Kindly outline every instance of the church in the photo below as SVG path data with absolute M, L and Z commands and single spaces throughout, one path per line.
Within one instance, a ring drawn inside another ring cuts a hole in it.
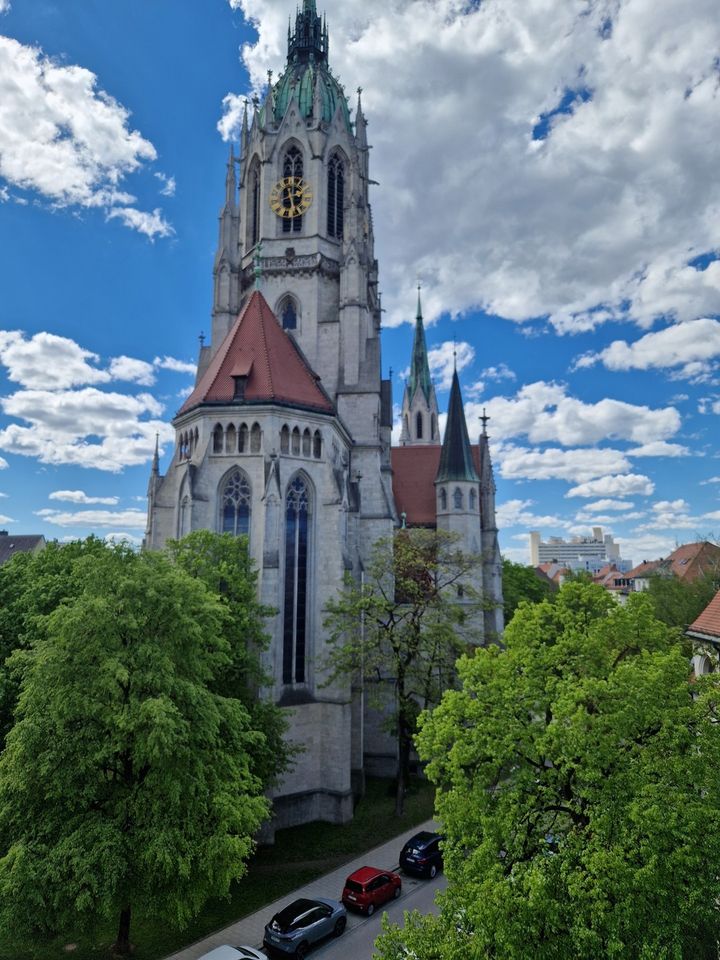
M 391 381 L 381 373 L 381 308 L 369 192 L 369 145 L 359 91 L 353 119 L 343 88 L 328 67 L 329 31 L 313 0 L 305 0 L 289 33 L 286 69 L 244 116 L 238 158 L 230 151 L 214 270 L 211 342 L 201 346 L 195 387 L 174 418 L 177 446 L 164 476 L 156 453 L 148 488 L 148 521 L 144 544 L 150 550 L 200 528 L 247 536 L 258 574 L 259 600 L 277 611 L 266 624 L 271 639 L 266 666 L 275 683 L 267 694 L 288 710 L 290 739 L 302 745 L 303 754 L 273 793 L 276 828 L 317 819 L 340 823 L 352 818 L 353 789 L 364 773 L 384 769 L 392 743 L 365 712 L 363 692 L 339 681 L 327 687 L 323 681 L 324 609 L 348 572 L 359 580 L 373 546 L 401 526 L 439 528 L 457 533 L 461 549 L 481 555 L 476 582 L 486 600 L 477 629 L 487 643 L 502 634 L 501 564 L 495 518 L 495 490 L 485 422 L 477 444 L 470 443 L 457 372 L 453 378 L 444 437 L 440 437 L 437 400 L 431 378 L 419 295 L 409 375 L 402 403 L 400 444 L 392 447 L 393 410 Z

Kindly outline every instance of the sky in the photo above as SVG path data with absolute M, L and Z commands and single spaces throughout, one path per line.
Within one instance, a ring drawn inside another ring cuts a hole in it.
M 472 439 L 486 408 L 496 480 L 501 549 L 510 559 L 528 563 L 527 531 L 570 538 L 600 526 L 620 543 L 622 556 L 635 562 L 667 555 L 677 544 L 720 534 L 720 17 L 714 0 L 354 0 L 317 0 L 329 23 L 331 65 L 355 105 L 358 85 L 369 127 L 373 211 L 384 313 L 383 360 L 398 411 L 411 350 L 417 283 L 421 283 L 430 359 L 441 411 L 446 408 L 455 352 Z M 224 197 L 225 163 L 243 102 L 283 67 L 291 2 L 273 0 L 0 0 L 0 525 L 11 532 L 69 539 L 90 534 L 140 541 L 145 523 L 145 494 L 155 438 L 159 434 L 162 472 L 174 449 L 171 420 L 193 383 L 199 334 L 209 331 L 217 215 Z

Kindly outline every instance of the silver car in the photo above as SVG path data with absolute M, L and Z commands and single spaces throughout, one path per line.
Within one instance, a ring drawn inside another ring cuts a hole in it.
M 228 945 L 221 945 L 202 955 L 198 960 L 266 960 L 265 955 L 252 947 L 246 946 L 233 947 Z
M 297 899 L 275 915 L 265 928 L 263 944 L 271 955 L 278 952 L 301 959 L 305 957 L 311 945 L 331 935 L 340 936 L 346 928 L 347 914 L 343 905 L 337 901 L 318 897 L 311 899 Z

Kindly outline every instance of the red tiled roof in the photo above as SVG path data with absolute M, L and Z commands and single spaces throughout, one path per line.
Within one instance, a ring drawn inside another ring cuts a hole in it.
M 235 376 L 247 376 L 244 394 L 244 402 L 276 402 L 333 413 L 333 405 L 294 343 L 282 328 L 262 294 L 254 291 L 227 336 L 214 355 L 207 370 L 179 411 L 180 415 L 203 403 L 232 403 L 235 395 Z
M 708 541 L 700 541 L 679 546 L 666 558 L 654 561 L 646 561 L 629 571 L 625 576 L 632 579 L 642 578 L 656 572 L 665 574 L 670 573 L 690 582 L 696 579 L 709 571 L 720 568 L 720 547 Z
M 436 491 L 434 483 L 440 463 L 441 445 L 432 445 L 391 447 L 391 462 L 393 474 L 393 492 L 398 514 L 405 513 L 408 525 L 425 526 L 436 526 Z M 471 445 L 472 458 L 478 473 L 480 472 L 480 454 L 478 446 Z
M 644 561 L 629 571 L 624 575 L 629 579 L 636 579 L 648 576 L 658 568 L 662 561 L 658 560 L 656 561 Z
M 688 628 L 688 633 L 699 633 L 708 636 L 716 637 L 720 640 L 720 590 L 718 592 L 694 622 Z

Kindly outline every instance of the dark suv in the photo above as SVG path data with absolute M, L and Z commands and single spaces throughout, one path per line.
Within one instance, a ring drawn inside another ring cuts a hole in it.
M 434 878 L 438 871 L 443 869 L 443 859 L 439 844 L 445 837 L 435 832 L 421 831 L 413 837 L 403 846 L 399 859 L 400 866 L 404 872 L 430 878 Z

